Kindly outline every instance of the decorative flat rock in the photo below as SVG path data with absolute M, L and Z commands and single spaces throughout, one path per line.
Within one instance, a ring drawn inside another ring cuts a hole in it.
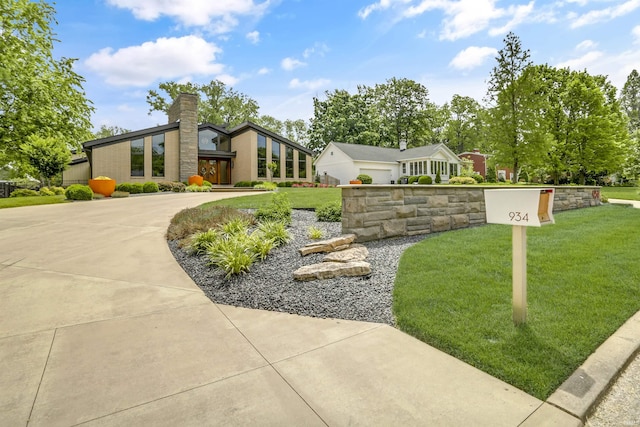
M 345 249 L 349 247 L 351 243 L 355 240 L 356 236 L 355 234 L 349 234 L 334 238 L 309 244 L 299 249 L 300 254 L 303 256 L 313 253 L 324 253 L 337 251 Z
M 371 273 L 371 268 L 369 263 L 363 261 L 345 262 L 324 262 L 301 267 L 293 273 L 294 280 L 307 281 L 319 279 L 327 279 L 342 276 L 363 276 Z
M 366 247 L 358 244 L 353 244 L 349 248 L 340 251 L 332 252 L 324 256 L 323 262 L 339 262 L 344 263 L 356 261 L 364 261 L 368 256 L 368 251 Z

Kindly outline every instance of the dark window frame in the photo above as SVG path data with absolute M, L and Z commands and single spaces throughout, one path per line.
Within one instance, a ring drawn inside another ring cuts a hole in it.
M 163 133 L 161 134 L 157 134 L 152 136 L 152 177 L 165 177 L 165 134 Z M 162 137 L 160 142 L 159 137 Z
M 144 138 L 139 138 L 130 141 L 130 160 L 131 162 L 130 173 L 132 177 L 145 177 L 144 158 Z

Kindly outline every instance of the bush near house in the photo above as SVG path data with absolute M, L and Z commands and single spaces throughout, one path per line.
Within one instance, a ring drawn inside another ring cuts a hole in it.
M 145 182 L 143 185 L 143 192 L 146 193 L 152 193 L 159 192 L 159 187 L 157 183 L 153 182 L 149 181 L 151 182 Z
M 270 221 L 278 221 L 288 225 L 291 223 L 291 217 L 292 207 L 287 193 L 274 193 L 270 204 L 266 204 L 259 207 L 254 214 L 257 220 L 261 222 Z
M 185 187 L 185 191 L 188 192 L 206 192 L 210 191 L 210 187 L 204 186 L 200 186 L 196 184 L 192 184 L 190 185 Z
M 173 192 L 185 192 L 186 190 L 186 186 L 184 183 L 180 182 L 174 182 L 171 190 Z
M 10 197 L 24 197 L 39 196 L 39 194 L 37 191 L 29 189 L 17 189 L 12 192 L 11 191 Z
M 484 179 L 482 175 L 475 173 L 472 176 L 473 179 L 479 184 L 484 183 L 485 180 Z
M 47 187 L 42 187 L 38 192 L 40 196 L 54 196 L 55 194 L 55 192 Z
M 419 180 L 419 177 L 417 176 L 409 176 L 408 180 L 408 184 L 413 184 Z
M 202 186 L 205 187 L 211 188 L 213 185 L 212 183 L 206 180 L 204 180 Z
M 316 211 L 316 217 L 318 221 L 323 222 L 341 222 L 341 208 L 342 210 L 341 202 L 329 202 L 319 207 Z
M 449 179 L 449 184 L 457 185 L 461 185 L 462 184 L 467 185 L 476 184 L 476 180 L 471 177 L 459 176 L 457 177 L 453 177 Z
M 172 191 L 173 185 L 173 183 L 168 181 L 159 181 L 158 184 L 159 191 L 163 192 L 167 192 Z
M 435 183 L 438 184 L 442 183 L 441 182 L 441 177 L 440 172 L 437 172 L 435 179 Z
M 361 181 L 364 184 L 372 184 L 372 177 L 366 174 L 361 174 L 357 176 L 356 179 Z
M 65 193 L 65 197 L 69 200 L 92 200 L 93 196 L 93 192 L 89 186 L 87 185 L 76 184 L 72 184 L 66 189 Z
M 426 176 L 422 175 L 424 176 L 420 176 L 418 180 L 418 184 L 423 185 L 433 184 L 432 183 L 433 179 L 429 176 Z

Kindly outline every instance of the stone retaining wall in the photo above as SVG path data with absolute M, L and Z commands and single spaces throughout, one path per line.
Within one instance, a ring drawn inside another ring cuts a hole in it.
M 486 223 L 484 195 L 484 189 L 514 188 L 493 186 L 415 185 L 342 185 L 342 232 L 346 234 L 352 233 L 357 236 L 356 241 L 361 242 L 393 237 L 439 232 L 479 225 Z M 554 212 L 600 205 L 600 187 L 590 186 L 546 186 L 555 188 Z

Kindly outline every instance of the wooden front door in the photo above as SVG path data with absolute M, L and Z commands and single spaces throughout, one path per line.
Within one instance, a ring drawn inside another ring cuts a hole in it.
M 200 159 L 198 167 L 198 174 L 202 176 L 206 180 L 214 184 L 219 184 L 218 162 L 214 159 Z

